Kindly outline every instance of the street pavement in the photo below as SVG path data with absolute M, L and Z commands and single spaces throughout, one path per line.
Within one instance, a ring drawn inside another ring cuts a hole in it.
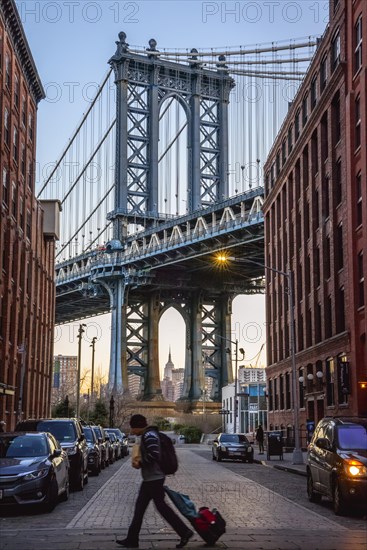
M 328 505 L 321 506 L 307 502 L 305 495 L 305 465 L 292 465 L 291 455 L 285 454 L 282 461 L 275 457 L 267 460 L 265 455 L 255 454 L 255 465 L 227 462 L 218 463 L 211 460 L 211 447 L 206 445 L 184 445 L 177 448 L 180 464 L 179 470 L 175 476 L 167 478 L 167 483 L 171 488 L 188 494 L 197 506 L 216 507 L 227 521 L 227 531 L 217 543 L 216 548 L 241 549 L 282 549 L 358 550 L 367 548 L 366 518 L 336 518 Z M 133 512 L 133 507 L 140 482 L 140 472 L 131 468 L 128 458 L 109 467 L 108 476 L 90 479 L 88 499 L 80 493 L 73 493 L 69 502 L 60 504 L 52 514 L 36 514 L 36 523 L 33 515 L 21 516 L 17 513 L 4 515 L 0 520 L 1 537 L 0 548 L 6 550 L 58 550 L 117 549 L 116 538 L 124 538 Z M 150 505 L 145 516 L 140 541 L 140 548 L 173 549 L 178 541 L 177 536 L 156 511 L 154 506 Z M 204 543 L 196 533 L 187 545 L 189 549 L 202 548 Z

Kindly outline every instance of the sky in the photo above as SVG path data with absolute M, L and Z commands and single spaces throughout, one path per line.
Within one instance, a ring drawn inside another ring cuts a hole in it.
M 328 21 L 328 0 L 304 0 L 293 1 L 283 0 L 216 2 L 186 1 L 168 1 L 70 0 L 16 0 L 19 12 L 34 59 L 46 93 L 46 99 L 39 104 L 37 139 L 37 185 L 41 185 L 49 164 L 57 160 L 93 97 L 97 86 L 109 68 L 107 61 L 115 52 L 118 32 L 125 31 L 130 46 L 148 47 L 148 39 L 155 38 L 159 48 L 204 48 L 248 45 L 322 34 Z M 246 351 L 244 364 L 254 364 L 255 358 L 265 340 L 265 309 L 263 296 L 236 297 L 233 307 L 232 335 Z M 91 362 L 90 340 L 97 335 L 95 365 L 107 373 L 109 362 L 110 318 L 106 315 L 87 320 L 87 325 L 82 344 L 82 370 L 89 370 Z M 179 315 L 171 310 L 164 315 L 160 323 L 160 368 L 164 368 L 170 347 L 175 367 L 184 366 L 184 324 Z M 77 355 L 77 339 L 78 323 L 55 327 L 55 353 Z M 265 353 L 263 349 L 260 362 L 265 363 Z

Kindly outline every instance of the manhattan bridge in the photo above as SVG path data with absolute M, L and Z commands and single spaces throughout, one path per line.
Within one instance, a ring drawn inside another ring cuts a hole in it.
M 227 353 L 231 340 L 231 305 L 235 295 L 264 293 L 264 236 L 262 167 L 290 103 L 295 95 L 317 46 L 317 37 L 234 48 L 173 50 L 159 49 L 153 38 L 146 48 L 128 46 L 126 33 L 120 32 L 116 51 L 109 61 L 110 69 L 56 164 L 39 191 L 39 199 L 59 198 L 63 209 L 61 235 L 56 251 L 56 323 L 60 324 L 111 312 L 111 335 L 109 385 L 110 391 L 125 391 L 128 387 L 128 374 L 135 373 L 143 377 L 143 401 L 163 401 L 159 372 L 159 319 L 172 306 L 183 316 L 186 333 L 186 347 L 183 401 L 194 403 L 200 399 L 207 375 L 213 378 L 211 401 L 221 403 L 221 387 L 233 381 L 231 354 Z M 220 253 L 241 259 L 240 271 L 219 266 L 215 256 Z

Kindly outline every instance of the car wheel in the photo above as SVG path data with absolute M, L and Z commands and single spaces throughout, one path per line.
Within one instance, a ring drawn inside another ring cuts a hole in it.
M 76 485 L 75 486 L 76 490 L 81 491 L 84 489 L 84 470 L 82 465 L 80 468 L 80 469 L 78 477 L 76 481 Z
M 57 503 L 58 497 L 58 486 L 57 481 L 55 477 L 54 476 L 50 482 L 50 483 L 44 503 L 44 507 L 46 511 L 46 512 L 51 513 L 54 509 Z
M 339 484 L 336 480 L 335 483 L 333 493 L 333 505 L 334 511 L 336 515 L 343 515 L 345 512 L 345 502 L 342 496 Z
M 88 469 L 85 474 L 84 472 L 84 485 L 88 483 L 89 482 Z
M 316 503 L 320 503 L 321 501 L 321 495 L 315 492 L 314 489 L 312 477 L 312 475 L 309 471 L 307 474 L 307 488 L 308 500 L 311 502 Z
M 67 501 L 69 497 L 69 482 L 67 479 L 66 482 L 65 489 L 60 498 L 61 501 Z

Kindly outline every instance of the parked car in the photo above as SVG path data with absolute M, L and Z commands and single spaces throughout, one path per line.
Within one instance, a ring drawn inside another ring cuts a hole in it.
M 70 485 L 77 490 L 83 490 L 84 484 L 88 482 L 88 449 L 87 444 L 80 421 L 75 418 L 55 418 L 53 419 L 47 419 L 29 420 L 21 421 L 16 427 L 16 431 L 35 431 L 50 432 L 59 442 L 61 446 L 68 454 L 70 465 Z
M 113 455 L 113 461 L 117 460 L 121 458 L 121 446 L 116 436 L 113 432 L 109 432 L 105 429 L 106 434 L 110 441 L 110 444 Z
M 101 452 L 97 437 L 92 427 L 83 425 L 83 431 L 86 438 L 88 449 L 88 468 L 90 472 L 97 476 L 98 476 L 101 470 Z
M 69 462 L 67 454 L 60 446 L 56 439 L 49 433 L 9 432 L 0 434 L 0 505 L 18 504 L 23 505 L 43 505 L 47 512 L 51 512 L 55 507 L 59 497 L 67 501 L 69 494 Z
M 129 453 L 129 444 L 127 436 L 123 433 L 117 428 L 106 428 L 105 432 L 106 431 L 109 433 L 114 433 L 119 441 L 121 446 L 121 456 L 123 457 L 128 455 Z
M 344 514 L 351 505 L 358 506 L 361 512 L 367 513 L 367 419 L 358 418 L 326 417 L 318 423 L 308 448 L 307 459 L 307 487 L 308 497 L 311 502 L 320 502 L 323 496 L 332 500 L 335 513 L 339 515 Z
M 105 433 L 103 429 L 100 425 L 96 426 L 97 425 L 93 425 L 91 426 L 97 438 L 99 446 L 100 446 L 101 458 L 101 468 L 103 469 L 109 465 L 109 441 L 107 441 Z
M 111 464 L 115 462 L 115 442 L 111 439 L 109 434 L 107 433 L 105 429 L 103 429 L 105 437 L 107 442 L 108 452 L 108 458 L 109 464 Z
M 235 434 L 230 434 L 222 433 L 213 441 L 212 448 L 212 456 L 213 460 L 217 460 L 219 462 L 223 459 L 238 459 L 252 464 L 253 460 L 254 451 L 252 446 L 245 435 L 237 433 Z

